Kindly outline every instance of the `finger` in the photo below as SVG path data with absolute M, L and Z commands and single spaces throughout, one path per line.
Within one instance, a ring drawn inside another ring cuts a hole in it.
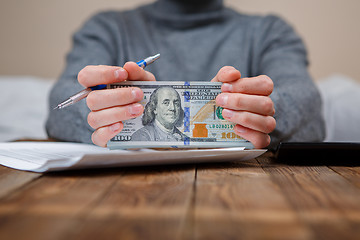
M 259 95 L 268 96 L 272 93 L 274 86 L 273 81 L 269 77 L 265 75 L 249 78 L 244 78 L 231 82 L 224 83 L 221 88 L 222 92 L 244 93 L 246 94 Z
M 238 70 L 231 66 L 225 66 L 221 68 L 217 74 L 211 81 L 212 82 L 231 82 L 241 78 L 241 74 Z
M 88 116 L 88 122 L 91 127 L 95 129 L 96 129 L 119 122 L 125 120 L 126 120 L 140 116 L 143 112 L 144 109 L 142 105 L 138 103 L 134 103 L 136 104 L 132 104 L 125 106 L 108 108 L 100 111 L 94 111 L 89 113 Z
M 240 125 L 236 125 L 234 128 L 234 132 L 241 137 L 249 141 L 253 144 L 255 148 L 259 149 L 261 148 L 265 148 L 270 144 L 271 140 L 270 136 L 268 134 L 260 132 L 244 127 Z
M 276 122 L 274 118 L 270 116 L 265 116 L 248 112 L 244 111 L 235 111 L 227 109 L 223 109 L 222 114 L 223 117 L 227 120 L 235 123 L 250 129 L 264 133 L 268 133 L 272 132 L 275 128 L 276 126 Z
M 93 132 L 92 137 L 92 142 L 96 145 L 103 147 L 106 147 L 109 140 L 114 137 L 119 133 L 120 133 L 123 128 L 123 124 L 122 122 L 118 122 L 111 125 L 100 128 Z
M 126 70 L 120 67 L 114 66 L 96 65 L 98 66 L 89 65 L 82 69 L 78 74 L 78 80 L 80 84 L 86 87 L 90 87 L 95 86 L 101 84 L 107 84 L 124 81 L 128 78 L 128 74 Z
M 94 91 L 90 92 L 86 100 L 88 106 L 90 110 L 95 111 L 106 108 L 117 106 L 125 105 L 137 102 L 143 99 L 143 93 L 141 89 L 136 87 L 131 87 L 127 88 L 121 88 L 109 89 L 98 91 Z
M 128 80 L 132 80 L 149 81 L 154 81 L 156 80 L 154 75 L 151 73 L 138 66 L 135 62 L 128 62 L 124 65 L 124 69 L 128 72 Z
M 216 98 L 216 104 L 221 107 L 230 109 L 235 110 L 239 110 L 252 112 L 257 114 L 273 116 L 275 112 L 274 104 L 270 97 L 266 96 L 251 95 L 238 93 L 220 93 Z

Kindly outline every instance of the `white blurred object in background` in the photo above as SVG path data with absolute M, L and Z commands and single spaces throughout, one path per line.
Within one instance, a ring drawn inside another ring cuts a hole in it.
M 42 139 L 46 139 L 47 137 L 45 130 L 45 121 L 47 117 L 48 107 L 48 96 L 50 89 L 54 82 L 53 80 L 22 76 L 0 76 L 0 107 L 1 111 L 0 118 L 0 142 L 10 141 L 23 138 Z
M 318 85 L 323 101 L 323 113 L 325 118 L 327 135 L 325 141 L 332 142 L 360 142 L 360 83 L 343 75 L 336 74 L 318 81 Z

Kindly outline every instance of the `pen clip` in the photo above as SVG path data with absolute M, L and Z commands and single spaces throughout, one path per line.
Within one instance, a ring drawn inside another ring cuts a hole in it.
M 100 84 L 102 85 L 99 85 L 95 86 L 89 88 L 92 90 L 100 90 L 105 88 L 108 86 L 105 84 Z

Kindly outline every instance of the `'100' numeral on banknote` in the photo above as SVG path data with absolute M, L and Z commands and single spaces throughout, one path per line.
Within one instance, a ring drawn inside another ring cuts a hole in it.
M 108 148 L 113 149 L 136 148 L 163 148 L 169 147 L 182 148 L 186 147 L 193 148 L 239 147 L 253 148 L 251 143 L 235 134 L 233 130 L 235 124 L 225 120 L 222 116 L 222 108 L 215 105 L 215 99 L 217 95 L 221 93 L 221 83 L 211 82 L 176 82 L 158 81 L 156 82 L 130 81 L 108 85 L 108 89 L 131 87 L 139 87 L 144 93 L 144 99 L 140 102 L 144 107 L 144 114 L 140 117 L 124 121 L 124 127 L 122 131 L 108 142 Z

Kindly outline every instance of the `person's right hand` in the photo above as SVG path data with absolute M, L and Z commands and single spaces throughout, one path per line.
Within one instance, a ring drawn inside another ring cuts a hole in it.
M 143 93 L 141 89 L 134 87 L 125 88 L 108 89 L 92 91 L 87 97 L 87 105 L 91 111 L 88 116 L 88 124 L 95 129 L 92 135 L 92 142 L 97 145 L 102 147 L 106 147 L 107 142 L 116 135 L 123 129 L 123 125 L 122 121 L 140 116 L 143 112 L 143 106 L 137 102 L 143 99 Z M 119 67 L 99 65 L 95 66 L 87 66 L 80 71 L 78 75 L 78 82 L 85 87 L 90 87 L 102 84 L 107 84 L 121 82 L 127 80 L 155 81 L 155 78 L 153 74 L 141 68 L 134 62 L 127 62 L 123 68 Z

